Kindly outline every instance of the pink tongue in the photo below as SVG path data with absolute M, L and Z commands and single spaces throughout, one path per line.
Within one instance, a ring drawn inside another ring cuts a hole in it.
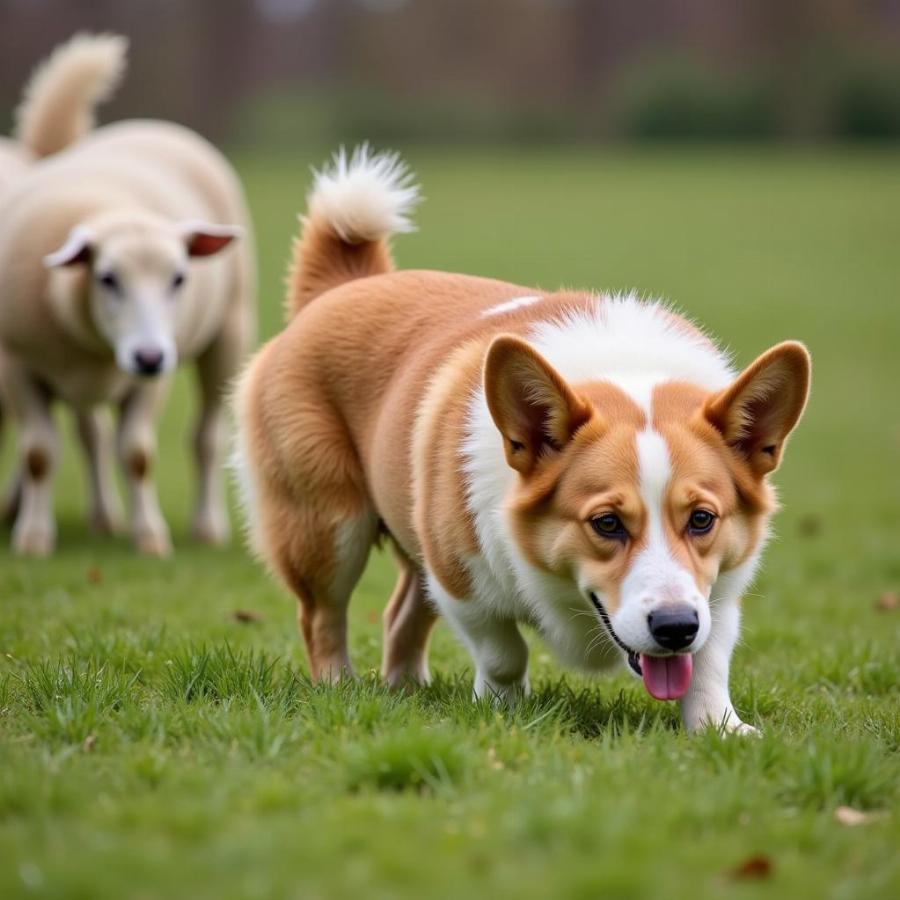
M 649 694 L 657 700 L 671 700 L 681 698 L 689 688 L 692 672 L 692 658 L 689 654 L 665 657 L 658 657 L 641 654 L 640 662 L 644 684 Z

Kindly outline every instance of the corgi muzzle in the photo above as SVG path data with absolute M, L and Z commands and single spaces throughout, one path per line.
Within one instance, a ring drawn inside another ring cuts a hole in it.
M 669 651 L 668 655 L 640 654 L 628 647 L 616 634 L 607 611 L 595 594 L 591 592 L 589 596 L 603 624 L 611 638 L 626 655 L 628 664 L 635 674 L 642 678 L 646 690 L 654 698 L 662 701 L 679 699 L 686 694 L 690 686 L 693 668 L 693 660 L 691 654 L 676 652 L 690 646 L 699 630 L 699 619 L 696 611 L 687 607 L 654 611 L 648 618 L 648 629 L 662 651 Z

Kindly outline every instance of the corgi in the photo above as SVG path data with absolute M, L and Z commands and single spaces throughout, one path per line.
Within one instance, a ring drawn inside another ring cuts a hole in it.
M 396 550 L 401 574 L 385 611 L 383 676 L 389 684 L 428 681 L 427 646 L 438 613 L 446 618 L 475 663 L 474 696 L 511 702 L 528 691 L 527 648 L 519 626 L 534 627 L 564 663 L 592 672 L 627 662 L 653 699 L 679 700 L 685 729 L 753 733 L 734 710 L 729 691 L 729 661 L 739 633 L 740 601 L 760 558 L 775 500 L 769 479 L 808 400 L 811 360 L 803 344 L 790 341 L 773 346 L 739 374 L 705 333 L 661 303 L 591 292 L 546 292 L 480 277 L 431 271 L 394 271 L 388 239 L 412 228 L 410 214 L 420 195 L 407 169 L 395 154 L 373 155 L 364 147 L 316 174 L 288 280 L 287 326 L 252 359 L 237 386 L 238 459 L 252 547 L 298 598 L 298 618 L 314 679 L 331 680 L 352 672 L 347 646 L 347 606 L 374 542 L 386 535 Z

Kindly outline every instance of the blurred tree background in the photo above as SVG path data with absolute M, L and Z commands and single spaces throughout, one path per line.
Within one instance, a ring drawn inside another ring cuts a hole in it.
M 0 115 L 8 128 L 23 82 L 34 63 L 75 30 L 114 30 L 132 38 L 130 74 L 105 117 L 150 116 L 186 122 L 218 141 L 296 149 L 358 140 L 481 143 L 565 143 L 607 140 L 882 140 L 900 137 L 900 0 L 516 0 L 0 0 Z

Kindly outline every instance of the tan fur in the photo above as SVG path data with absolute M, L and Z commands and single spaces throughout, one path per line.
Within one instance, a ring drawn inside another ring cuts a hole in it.
M 356 522 L 378 519 L 368 534 L 387 533 L 400 551 L 400 577 L 385 614 L 386 649 L 382 672 L 391 683 L 409 675 L 424 679 L 426 643 L 433 619 L 420 586 L 425 571 L 453 598 L 468 600 L 474 588 L 468 562 L 480 552 L 468 503 L 463 450 L 471 399 L 483 378 L 487 402 L 518 479 L 504 512 L 520 552 L 536 569 L 569 581 L 585 571 L 615 607 L 618 587 L 646 540 L 648 516 L 638 485 L 637 434 L 651 427 L 663 436 L 671 451 L 673 475 L 665 494 L 664 527 L 673 552 L 694 574 L 697 585 L 710 585 L 723 561 L 732 566 L 746 559 L 761 539 L 773 501 L 764 473 L 754 460 L 758 441 L 772 436 L 733 431 L 748 407 L 787 377 L 799 379 L 770 428 L 779 449 L 800 412 L 806 389 L 800 345 L 783 345 L 729 389 L 713 396 L 691 385 L 661 384 L 653 394 L 652 419 L 626 394 L 612 383 L 567 384 L 522 338 L 534 325 L 606 302 L 590 294 L 565 292 L 542 296 L 540 302 L 496 312 L 497 305 L 534 293 L 518 286 L 475 277 L 435 272 L 392 272 L 386 239 L 351 244 L 313 217 L 295 248 L 289 290 L 287 327 L 257 354 L 242 379 L 236 400 L 245 461 L 253 487 L 250 516 L 256 549 L 299 598 L 301 627 L 315 677 L 328 678 L 348 669 L 345 611 L 365 554 L 339 580 L 341 535 Z M 611 509 L 619 514 L 633 538 L 620 546 L 597 535 L 590 520 Z M 708 537 L 687 536 L 684 524 L 699 503 L 712 507 L 721 519 Z M 743 456 L 734 443 L 739 437 L 748 448 Z M 519 646 L 504 633 L 509 653 Z
M 447 449 L 434 441 L 432 437 L 444 427 L 458 434 L 462 429 L 467 412 L 466 395 L 459 391 L 459 384 L 468 380 L 474 387 L 484 353 L 483 342 L 475 339 L 462 345 L 439 370 L 429 384 L 415 421 L 412 440 L 412 495 L 414 528 L 422 544 L 423 555 L 429 559 L 434 573 L 456 596 L 464 597 L 470 594 L 470 579 L 458 553 L 450 549 L 463 547 L 467 553 L 476 553 L 477 540 L 465 496 L 459 489 L 460 471 L 442 464 Z M 434 516 L 435 500 L 443 513 Z
M 484 382 L 488 406 L 504 440 L 504 450 L 509 466 L 527 477 L 536 469 L 545 446 L 558 450 L 590 419 L 591 409 L 540 356 L 523 340 L 503 335 L 492 342 L 485 361 Z
M 634 448 L 634 435 L 647 424 L 643 411 L 618 388 L 610 384 L 574 385 L 574 390 L 591 406 L 592 417 L 577 433 L 562 451 L 545 458 L 531 476 L 520 481 L 510 504 L 510 520 L 522 552 L 535 567 L 563 577 L 573 575 L 572 562 L 580 557 L 591 560 L 595 581 L 606 588 L 614 609 L 619 585 L 642 542 L 637 541 L 621 554 L 618 547 L 597 537 L 588 525 L 592 516 L 610 510 L 617 512 L 638 535 L 646 518 L 637 491 L 638 466 Z
M 294 257 L 287 280 L 288 288 L 285 312 L 288 321 L 292 318 L 315 297 L 327 290 L 357 278 L 393 270 L 393 263 L 389 248 L 384 241 L 368 241 L 356 244 L 347 244 L 312 219 L 305 229 L 303 239 L 295 242 Z
M 427 651 L 431 632 L 437 619 L 436 611 L 425 599 L 424 577 L 422 571 L 408 560 L 401 552 L 396 554 L 399 573 L 398 582 L 384 611 L 384 654 L 381 675 L 390 686 L 401 686 L 404 682 L 423 683 L 428 680 Z

